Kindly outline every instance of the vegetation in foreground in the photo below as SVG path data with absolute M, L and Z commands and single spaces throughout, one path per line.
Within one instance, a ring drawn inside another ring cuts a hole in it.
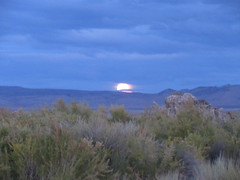
M 193 108 L 180 113 L 175 117 L 169 118 L 165 112 L 155 105 L 139 115 L 131 115 L 121 106 L 113 106 L 107 110 L 102 106 L 96 111 L 91 110 L 87 104 L 78 104 L 74 102 L 67 104 L 60 100 L 50 108 L 46 107 L 40 110 L 28 112 L 21 110 L 14 112 L 1 108 L 0 113 L 0 179 L 40 180 L 115 179 L 184 179 L 209 180 L 219 179 L 224 180 L 237 180 L 240 176 L 240 119 L 236 113 L 235 118 L 227 121 L 213 121 L 209 118 L 204 117 Z

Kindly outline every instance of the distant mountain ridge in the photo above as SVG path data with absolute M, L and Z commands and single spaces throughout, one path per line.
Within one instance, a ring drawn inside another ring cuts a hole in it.
M 100 105 L 104 105 L 108 108 L 111 104 L 118 105 L 123 105 L 130 111 L 140 111 L 146 108 L 151 106 L 155 102 L 159 104 L 159 105 L 163 105 L 166 97 L 176 92 L 191 93 L 199 99 L 204 99 L 212 105 L 219 108 L 232 109 L 240 109 L 240 85 L 226 85 L 219 87 L 199 87 L 192 89 L 184 89 L 179 91 L 172 89 L 167 89 L 158 93 L 154 94 L 140 93 L 127 93 L 112 91 L 91 91 L 73 90 L 51 89 L 35 89 L 25 88 L 13 86 L 0 86 L 0 106 L 12 109 L 24 108 L 25 109 L 37 109 L 45 105 L 50 105 L 57 100 L 55 99 L 61 98 L 67 102 L 73 101 L 74 100 L 78 102 L 87 102 L 92 108 L 96 109 Z

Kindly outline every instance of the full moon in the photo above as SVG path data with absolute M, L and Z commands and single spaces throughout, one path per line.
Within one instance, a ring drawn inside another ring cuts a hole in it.
M 128 92 L 132 92 L 129 90 L 133 89 L 133 86 L 131 84 L 123 83 L 119 83 L 116 85 L 116 89 L 117 91 Z

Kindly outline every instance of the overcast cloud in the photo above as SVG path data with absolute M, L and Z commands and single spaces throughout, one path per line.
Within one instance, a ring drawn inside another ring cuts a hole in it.
M 0 0 L 0 85 L 17 85 L 26 87 L 79 89 L 92 90 L 112 90 L 113 85 L 118 82 L 133 83 L 136 87 L 136 91 L 147 92 L 158 92 L 166 88 L 172 88 L 179 89 L 200 86 L 211 86 L 229 84 L 240 84 L 240 0 L 234 0 L 98 0 L 4 0 Z

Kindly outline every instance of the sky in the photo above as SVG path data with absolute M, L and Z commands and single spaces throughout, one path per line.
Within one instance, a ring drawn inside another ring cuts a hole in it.
M 240 84 L 240 0 L 234 0 L 40 0 L 0 0 L 0 85 L 9 86 L 19 86 L 33 88 L 50 88 L 92 90 L 113 90 L 114 85 L 119 82 L 134 84 L 134 91 L 149 93 L 156 93 L 168 88 L 179 89 L 192 88 L 200 86 L 219 86 L 227 84 Z

